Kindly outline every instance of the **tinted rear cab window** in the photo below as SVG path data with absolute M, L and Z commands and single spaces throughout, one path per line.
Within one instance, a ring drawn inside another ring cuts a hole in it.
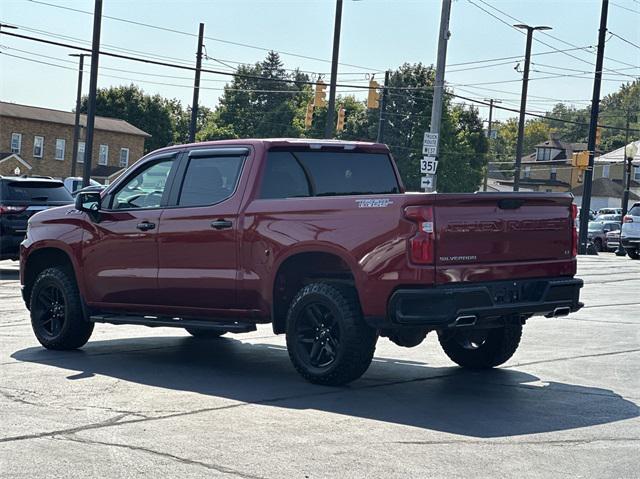
M 267 157 L 267 161 L 262 183 L 261 198 L 266 199 L 317 196 L 392 194 L 401 192 L 389 155 L 384 153 L 369 153 L 338 151 L 269 151 Z
M 64 186 L 63 183 L 35 181 L 11 181 L 6 183 L 2 189 L 2 199 L 9 201 L 22 201 L 28 203 L 73 202 L 72 196 Z

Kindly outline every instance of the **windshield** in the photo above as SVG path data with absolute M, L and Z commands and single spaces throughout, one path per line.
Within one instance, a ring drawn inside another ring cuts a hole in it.
M 603 228 L 604 224 L 602 223 L 589 223 L 588 230 L 592 232 L 599 231 L 601 231 Z

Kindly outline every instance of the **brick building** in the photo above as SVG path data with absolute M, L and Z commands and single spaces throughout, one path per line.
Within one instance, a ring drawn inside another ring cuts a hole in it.
M 22 174 L 51 176 L 55 178 L 64 178 L 71 175 L 75 114 L 72 112 L 0 102 L 0 175 Z M 144 153 L 144 140 L 150 135 L 123 120 L 96 116 L 95 121 L 94 140 L 92 160 L 92 177 L 102 183 L 116 176 L 126 167 L 138 160 Z M 76 176 L 82 176 L 83 169 L 86 127 L 86 115 L 80 115 L 81 130 L 76 168 Z

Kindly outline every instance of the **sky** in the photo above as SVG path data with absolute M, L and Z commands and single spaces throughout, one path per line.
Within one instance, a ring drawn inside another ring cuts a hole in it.
M 230 72 L 237 64 L 261 61 L 269 48 L 280 52 L 286 68 L 300 69 L 329 77 L 335 7 L 335 0 L 276 1 L 272 0 L 166 0 L 104 0 L 101 49 L 151 58 L 191 65 L 195 64 L 198 24 L 205 23 L 206 68 Z M 504 106 L 518 109 L 522 75 L 514 68 L 523 58 L 459 65 L 466 62 L 524 55 L 526 36 L 509 25 L 516 23 L 551 26 L 552 31 L 535 33 L 534 40 L 527 111 L 546 112 L 558 100 L 578 106 L 587 106 L 592 95 L 595 48 L 540 55 L 536 53 L 597 45 L 601 0 L 453 0 L 445 80 L 455 93 L 479 100 L 492 98 L 501 100 Z M 383 80 L 383 71 L 407 63 L 435 64 L 441 0 L 344 0 L 340 53 L 339 82 L 366 86 L 368 75 L 377 73 L 376 80 Z M 74 109 L 77 84 L 77 59 L 68 56 L 73 50 L 0 35 L 0 100 L 65 110 Z M 92 36 L 92 15 L 68 9 L 93 12 L 94 0 L 0 0 L 0 22 L 19 27 L 10 31 L 89 47 Z M 612 0 L 609 7 L 608 34 L 605 50 L 602 96 L 616 91 L 624 83 L 640 76 L 640 0 Z M 185 106 L 191 103 L 194 72 L 150 65 L 101 56 L 98 87 L 135 83 L 147 92 L 181 100 Z M 214 107 L 228 76 L 204 74 L 199 104 Z M 176 30 L 171 32 L 123 22 L 109 16 Z M 516 114 L 497 110 L 493 118 L 503 119 Z M 347 87 L 337 90 L 345 95 L 354 91 Z M 480 106 L 481 116 L 488 117 L 487 107 Z M 84 93 L 88 91 L 88 73 L 84 82 Z

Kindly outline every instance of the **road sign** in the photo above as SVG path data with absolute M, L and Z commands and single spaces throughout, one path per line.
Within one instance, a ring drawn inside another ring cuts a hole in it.
M 426 175 L 421 178 L 421 188 L 427 190 L 431 190 L 433 187 L 434 183 L 434 179 L 432 175 Z
M 426 174 L 436 174 L 438 162 L 435 157 L 425 157 L 420 160 L 420 169 L 421 173 Z
M 438 151 L 438 145 L 439 133 L 433 133 L 425 132 L 423 142 L 423 149 L 422 154 L 428 156 L 436 156 Z

